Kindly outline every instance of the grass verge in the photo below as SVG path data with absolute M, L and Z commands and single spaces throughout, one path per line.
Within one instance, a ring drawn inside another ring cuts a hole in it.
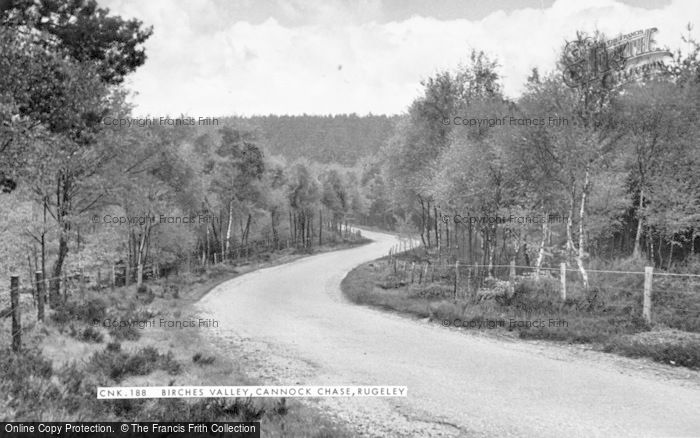
M 499 333 L 521 338 L 593 345 L 598 350 L 633 357 L 646 357 L 665 364 L 700 369 L 700 320 L 684 319 L 680 326 L 678 315 L 658 314 L 659 323 L 651 327 L 641 317 L 641 304 L 639 294 L 620 286 L 606 290 L 597 289 L 573 294 L 564 302 L 560 302 L 557 279 L 518 278 L 511 294 L 494 294 L 490 297 L 480 292 L 460 290 L 457 295 L 461 299 L 455 300 L 454 277 L 439 274 L 429 279 L 420 279 L 417 275 L 413 281 L 395 273 L 386 257 L 362 265 L 351 271 L 341 283 L 342 292 L 352 302 L 439 322 L 444 326 L 455 326 L 475 330 L 493 330 Z M 502 286 L 502 282 L 493 281 L 491 287 L 495 290 Z
M 152 399 L 96 400 L 96 386 L 187 385 L 254 385 L 235 358 L 209 347 L 206 329 L 172 329 L 142 325 L 115 326 L 107 321 L 186 320 L 196 318 L 191 306 L 216 285 L 247 272 L 292 261 L 310 254 L 351 247 L 368 241 L 315 248 L 311 251 L 282 251 L 241 266 L 216 265 L 203 272 L 149 282 L 138 289 L 135 285 L 114 289 L 76 291 L 60 308 L 48 311 L 44 324 L 37 324 L 34 308 L 23 309 L 24 349 L 19 353 L 10 352 L 7 320 L 3 320 L 0 332 L 0 421 L 206 421 L 261 421 L 264 436 L 348 437 L 352 435 L 344 425 L 333 420 L 314 406 L 291 399 Z

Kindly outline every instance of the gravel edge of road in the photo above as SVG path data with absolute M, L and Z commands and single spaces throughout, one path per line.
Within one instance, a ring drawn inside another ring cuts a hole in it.
M 456 327 L 444 327 L 440 329 L 460 332 L 465 336 L 472 336 L 504 343 L 508 343 L 510 349 L 514 347 L 530 350 L 537 349 L 539 354 L 544 354 L 550 357 L 559 359 L 563 357 L 573 360 L 584 360 L 594 365 L 616 368 L 621 373 L 669 381 L 673 381 L 681 386 L 700 388 L 700 371 L 682 367 L 675 367 L 661 363 L 642 357 L 636 358 L 620 355 L 613 352 L 600 351 L 590 344 L 573 344 L 553 341 L 522 339 L 508 332 L 504 333 L 496 330 L 475 331 Z M 413 314 L 368 303 L 357 302 L 349 293 L 349 288 L 357 286 L 358 279 L 352 278 L 361 270 L 383 258 L 378 258 L 355 267 L 344 277 L 341 283 L 341 290 L 343 298 L 354 305 L 363 306 L 384 313 L 412 320 L 418 323 L 438 325 L 439 321 L 432 321 L 428 318 L 422 318 Z

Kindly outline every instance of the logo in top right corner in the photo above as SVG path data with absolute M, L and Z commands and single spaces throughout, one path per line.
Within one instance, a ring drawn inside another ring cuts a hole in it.
M 574 88 L 586 86 L 594 82 L 601 81 L 604 85 L 619 81 L 624 81 L 639 73 L 656 68 L 667 69 L 664 61 L 673 56 L 669 51 L 655 48 L 653 34 L 657 32 L 657 28 L 643 29 L 605 41 L 595 41 L 589 37 L 567 42 L 563 55 L 564 70 L 563 75 L 564 82 L 570 87 Z

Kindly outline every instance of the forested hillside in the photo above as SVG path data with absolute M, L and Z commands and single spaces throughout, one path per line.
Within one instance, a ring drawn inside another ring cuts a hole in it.
M 77 45 L 69 35 L 78 31 L 68 18 L 48 28 L 42 22 L 43 15 L 84 13 L 87 27 L 103 20 L 95 11 L 39 10 L 20 13 L 7 12 L 0 36 L 3 55 L 0 65 L 2 134 L 0 145 L 0 183 L 2 190 L 0 269 L 32 272 L 38 268 L 53 279 L 79 267 L 124 260 L 134 265 L 152 261 L 175 263 L 195 256 L 207 260 L 237 244 L 257 238 L 313 242 L 323 226 L 334 229 L 346 221 L 389 228 L 418 229 L 425 244 L 458 247 L 468 258 L 490 264 L 515 259 L 540 266 L 568 258 L 585 275 L 585 265 L 595 257 L 606 259 L 635 255 L 667 269 L 691 259 L 698 251 L 697 231 L 700 226 L 699 67 L 697 42 L 689 41 L 690 53 L 676 53 L 671 69 L 648 72 L 617 82 L 571 89 L 565 82 L 559 65 L 545 75 L 533 70 L 524 94 L 515 101 L 502 95 L 496 62 L 476 51 L 462 68 L 438 73 L 423 82 L 424 91 L 401 116 L 272 116 L 221 118 L 218 125 L 158 123 L 114 124 L 132 117 L 122 80 L 146 59 L 139 45 L 150 33 L 137 22 L 115 21 L 100 39 Z M 555 216 L 565 221 L 528 223 L 449 220 L 457 215 L 477 218 Z M 119 57 L 108 51 L 109 40 L 127 41 Z M 182 217 L 209 218 L 183 225 Z
M 177 264 L 194 260 L 212 261 L 239 245 L 261 239 L 304 247 L 336 235 L 349 212 L 365 210 L 356 168 L 342 168 L 336 161 L 355 163 L 370 151 L 376 152 L 391 132 L 391 120 L 386 116 L 361 118 L 356 116 L 231 118 L 209 126 L 181 123 L 186 117 L 154 116 L 147 122 L 132 115 L 122 80 L 146 60 L 142 44 L 152 32 L 136 20 L 126 21 L 91 2 L 78 2 L 66 8 L 52 1 L 37 9 L 22 3 L 3 11 L 0 32 L 0 135 L 0 242 L 0 276 L 18 272 L 25 284 L 32 280 L 34 271 L 41 271 L 50 284 L 52 299 L 59 295 L 61 277 L 119 261 L 133 267 L 151 262 Z M 79 42 L 75 35 L 88 29 L 95 38 Z
M 323 163 L 337 163 L 345 165 L 355 165 L 359 159 L 376 154 L 385 143 L 392 133 L 397 116 L 376 115 L 358 116 L 354 114 L 344 115 L 313 116 L 315 115 L 287 116 L 270 115 L 243 118 L 237 117 L 223 118 L 225 124 L 249 126 L 258 132 L 260 144 L 273 154 L 278 154 L 288 158 L 304 157 Z

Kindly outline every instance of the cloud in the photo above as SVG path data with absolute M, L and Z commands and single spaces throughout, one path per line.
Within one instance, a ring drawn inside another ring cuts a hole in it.
M 395 113 L 402 112 L 420 92 L 420 81 L 442 69 L 453 69 L 466 60 L 471 48 L 483 50 L 499 59 L 505 92 L 512 97 L 520 94 L 525 79 L 534 66 L 545 72 L 553 68 L 558 49 L 579 30 L 600 30 L 611 36 L 649 27 L 658 27 L 657 43 L 675 48 L 682 46 L 680 38 L 690 17 L 700 17 L 700 2 L 693 0 L 675 0 L 663 7 L 651 10 L 634 7 L 611 0 L 558 0 L 549 8 L 496 11 L 478 20 L 460 19 L 444 20 L 423 16 L 415 16 L 397 21 L 386 21 L 386 12 L 379 1 L 352 3 L 334 1 L 315 3 L 292 1 L 263 2 L 206 0 L 195 2 L 138 2 L 134 0 L 102 1 L 115 13 L 128 17 L 135 17 L 154 27 L 154 34 L 147 44 L 148 62 L 129 78 L 128 85 L 139 94 L 133 98 L 137 113 L 158 115 L 187 113 L 196 116 L 239 114 L 262 114 Z M 255 9 L 259 3 L 266 3 L 265 10 Z

